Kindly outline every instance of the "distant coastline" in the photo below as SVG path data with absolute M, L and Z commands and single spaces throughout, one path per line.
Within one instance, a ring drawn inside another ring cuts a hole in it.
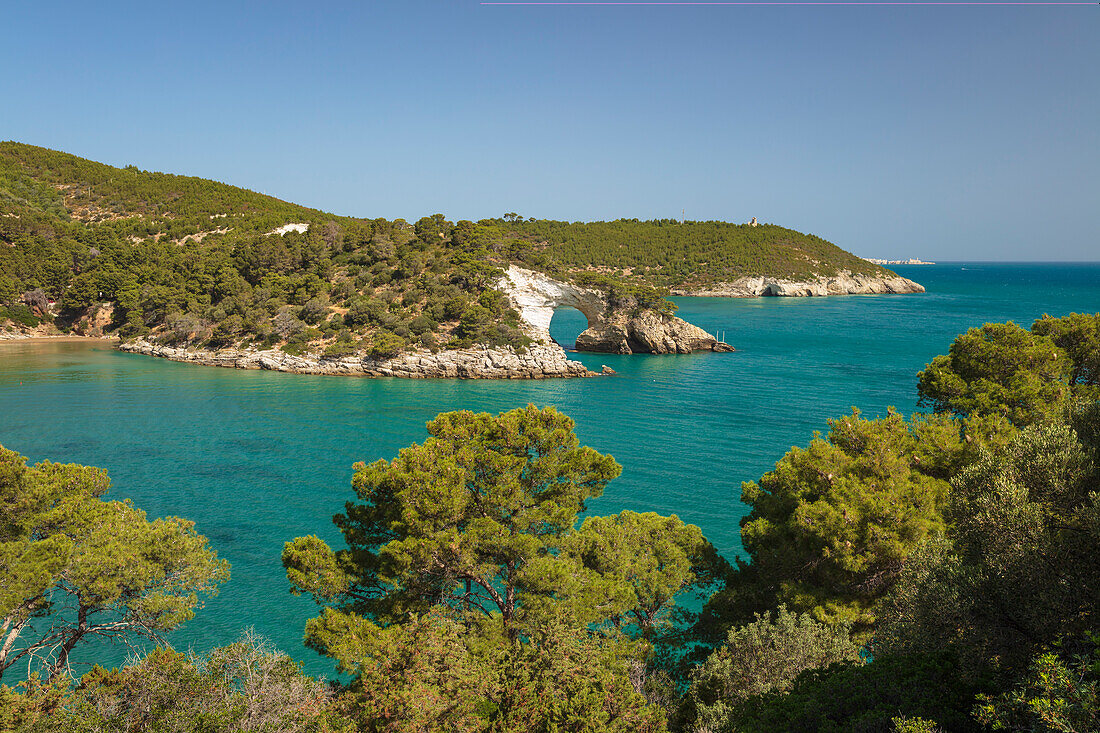
M 895 260 L 871 258 L 863 258 L 870 262 L 879 265 L 933 265 L 937 263 L 929 261 L 924 261 L 918 258 L 912 258 L 899 260 Z
M 924 293 L 926 289 L 918 283 L 892 273 L 887 276 L 873 276 L 854 274 L 849 271 L 842 271 L 830 276 L 819 276 L 799 280 L 756 276 L 739 278 L 731 282 L 720 282 L 698 287 L 673 287 L 670 291 L 673 296 L 716 297 L 757 297 L 770 296 L 797 297 L 841 295 L 900 294 Z

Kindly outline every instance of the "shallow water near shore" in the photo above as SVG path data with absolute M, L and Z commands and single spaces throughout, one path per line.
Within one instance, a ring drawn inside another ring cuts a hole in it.
M 614 377 L 536 381 L 409 380 L 311 376 L 193 366 L 114 351 L 110 344 L 91 342 L 0 342 L 0 444 L 38 460 L 90 464 L 107 468 L 113 480 L 111 498 L 130 498 L 151 516 L 178 515 L 191 519 L 232 567 L 232 580 L 171 641 L 201 650 L 232 641 L 249 625 L 317 673 L 331 674 L 331 664 L 301 646 L 302 625 L 316 610 L 309 600 L 290 596 L 278 557 L 285 540 L 312 533 L 339 544 L 331 519 L 351 497 L 351 464 L 394 456 L 401 447 L 425 438 L 425 422 L 441 411 L 464 409 L 497 412 L 526 404 L 553 405 L 576 420 L 579 440 L 618 459 L 624 472 L 588 510 L 599 515 L 629 509 L 676 515 L 700 527 L 728 558 L 739 554 L 740 484 L 767 471 L 791 445 L 805 445 L 826 420 L 856 406 L 872 417 L 893 406 L 906 413 L 916 409 L 916 373 L 960 332 L 984 322 L 1014 320 L 1025 327 L 1044 313 L 1100 312 L 1100 264 L 951 264 L 893 268 L 927 287 L 926 295 L 739 299 L 677 298 L 680 316 L 735 345 L 737 353 L 666 356 L 572 355 L 597 372 L 604 363 L 618 371 Z M 585 325 L 580 313 L 566 309 L 556 316 L 551 331 L 561 343 L 570 343 Z M 97 656 L 100 662 L 121 663 L 126 654 L 114 649 Z

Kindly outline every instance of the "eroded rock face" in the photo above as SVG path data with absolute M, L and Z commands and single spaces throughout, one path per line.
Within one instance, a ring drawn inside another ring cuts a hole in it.
M 498 286 L 509 298 L 513 306 L 519 313 L 524 330 L 529 337 L 545 343 L 552 343 L 549 328 L 555 310 L 560 307 L 572 307 L 582 312 L 590 324 L 601 322 L 605 319 L 607 308 L 605 295 L 599 291 L 556 280 L 542 273 L 517 267 L 511 265 Z
M 724 282 L 697 289 L 673 288 L 672 295 L 708 297 L 759 297 L 766 296 L 789 297 L 803 297 L 854 294 L 901 294 L 924 293 L 925 287 L 904 277 L 879 277 L 853 274 L 848 271 L 843 271 L 834 276 L 825 276 L 804 281 L 759 277 L 745 277 L 729 282 Z
M 624 313 L 616 314 L 595 326 L 591 326 L 577 337 L 577 349 L 583 351 L 602 352 L 623 354 L 640 353 L 667 354 L 672 353 L 690 353 L 694 351 L 733 351 L 732 347 L 720 342 L 700 328 L 681 319 L 662 315 L 653 311 L 644 311 L 635 316 Z
M 577 337 L 576 346 L 578 351 L 622 354 L 641 353 L 665 354 L 698 351 L 733 351 L 732 347 L 720 342 L 701 329 L 677 317 L 663 315 L 653 311 L 640 311 L 637 315 L 621 310 L 614 310 L 608 304 L 606 295 L 600 291 L 553 279 L 545 274 L 512 266 L 498 286 L 506 293 L 519 314 L 526 334 L 540 343 L 553 344 L 549 328 L 555 309 L 562 306 L 574 307 L 586 316 L 589 327 Z

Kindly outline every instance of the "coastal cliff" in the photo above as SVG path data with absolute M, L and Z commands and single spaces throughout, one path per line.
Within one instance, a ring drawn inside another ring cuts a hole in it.
M 842 271 L 833 276 L 820 276 L 803 280 L 782 279 L 757 276 L 739 278 L 730 282 L 719 282 L 697 288 L 684 286 L 671 289 L 671 295 L 705 297 L 805 297 L 852 294 L 912 294 L 925 292 L 925 288 L 918 283 L 900 276 L 878 276 L 853 273 L 849 271 Z
M 511 266 L 498 284 L 520 316 L 521 326 L 530 338 L 545 345 L 553 342 L 548 328 L 556 308 L 574 307 L 586 317 L 589 327 L 576 338 L 577 351 L 624 354 L 641 353 L 663 354 L 702 351 L 730 352 L 734 348 L 719 341 L 702 329 L 679 318 L 631 303 L 614 303 L 603 291 L 557 280 L 539 272 Z

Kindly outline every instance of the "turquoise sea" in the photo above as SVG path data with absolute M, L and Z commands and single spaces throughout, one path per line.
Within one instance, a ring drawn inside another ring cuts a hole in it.
M 250 625 L 318 673 L 331 673 L 331 665 L 300 645 L 303 622 L 315 612 L 310 600 L 290 596 L 279 560 L 282 543 L 298 535 L 315 534 L 340 543 L 330 519 L 351 496 L 351 464 L 394 455 L 402 447 L 425 437 L 424 423 L 440 411 L 464 409 L 496 412 L 531 403 L 555 406 L 575 419 L 581 441 L 616 457 L 624 472 L 589 509 L 596 514 L 628 509 L 674 514 L 699 526 L 725 555 L 739 553 L 740 483 L 766 472 L 791 445 L 805 445 L 826 420 L 857 406 L 868 415 L 880 415 L 891 405 L 907 413 L 916 409 L 915 375 L 934 355 L 945 352 L 956 333 L 985 322 L 1012 320 L 1026 326 L 1043 313 L 1100 312 L 1100 264 L 948 264 L 894 268 L 928 287 L 924 295 L 745 299 L 678 298 L 679 315 L 711 332 L 723 332 L 737 353 L 670 356 L 575 355 L 595 370 L 607 363 L 618 375 L 582 380 L 520 381 L 456 381 L 380 380 L 308 376 L 199 367 L 117 352 L 106 345 L 70 342 L 0 344 L 0 444 L 32 458 L 97 465 L 110 470 L 115 498 L 129 497 L 152 516 L 177 515 L 191 518 L 232 566 L 232 580 L 171 641 L 201 650 L 229 642 Z M 584 326 L 581 314 L 568 310 L 556 315 L 552 329 L 557 340 L 569 344 Z M 98 660 L 119 663 L 126 655 L 117 649 Z

